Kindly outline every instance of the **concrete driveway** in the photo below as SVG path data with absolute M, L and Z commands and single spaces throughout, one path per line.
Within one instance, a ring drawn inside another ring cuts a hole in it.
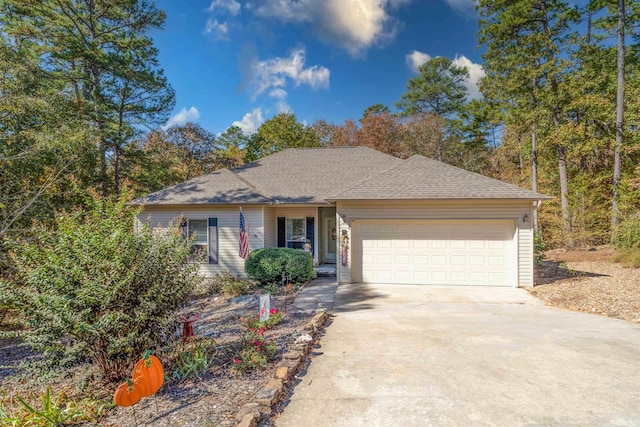
M 557 425 L 640 426 L 640 325 L 608 318 L 547 307 L 523 290 L 508 288 L 441 288 L 398 285 L 358 285 L 339 285 L 333 310 L 335 317 L 327 329 L 306 373 L 300 376 L 290 401 L 275 425 L 282 427 L 321 426 L 517 426 L 521 425 L 552 426 Z

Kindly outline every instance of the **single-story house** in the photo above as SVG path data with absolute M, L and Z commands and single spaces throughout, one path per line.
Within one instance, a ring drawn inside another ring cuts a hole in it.
M 311 248 L 315 264 L 336 263 L 338 282 L 362 282 L 402 284 L 447 285 L 532 286 L 534 265 L 532 220 L 534 206 L 547 196 L 417 155 L 404 160 L 364 147 L 288 149 L 236 168 L 220 170 L 161 190 L 132 202 L 145 207 L 137 221 L 150 223 L 154 227 L 165 228 L 182 216 L 188 234 L 195 236 L 193 261 L 201 263 L 201 272 L 207 276 L 226 272 L 243 276 L 245 260 L 239 256 L 239 216 L 242 209 L 248 229 L 250 250 L 269 247 Z

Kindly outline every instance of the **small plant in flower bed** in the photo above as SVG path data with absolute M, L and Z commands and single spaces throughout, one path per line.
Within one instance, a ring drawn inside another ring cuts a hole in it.
M 263 322 L 260 321 L 260 314 L 255 315 L 254 317 L 249 317 L 251 316 L 241 318 L 241 324 L 244 328 L 249 329 L 253 328 L 256 329 L 262 327 L 266 329 L 270 329 L 283 322 L 283 316 L 281 312 L 274 308 L 270 310 L 270 318 Z
M 237 374 L 241 375 L 248 371 L 264 366 L 276 356 L 279 350 L 277 344 L 272 340 L 268 340 L 265 336 L 266 327 L 263 326 L 259 327 L 251 327 L 243 334 L 240 351 L 237 356 L 233 360 L 231 370 Z
M 170 381 L 181 381 L 191 377 L 199 377 L 204 375 L 214 362 L 216 354 L 216 342 L 211 339 L 199 339 L 178 345 L 174 352 L 171 356 L 173 360 L 170 367 L 165 374 L 166 379 Z
M 29 401 L 29 398 L 18 395 L 16 397 L 17 402 L 5 395 L 0 398 L 0 425 L 18 427 L 25 426 L 56 426 L 82 422 L 96 422 L 101 418 L 105 408 L 105 404 L 89 399 L 85 399 L 79 402 L 69 399 L 63 392 L 53 395 L 49 385 L 40 399 L 39 405 Z

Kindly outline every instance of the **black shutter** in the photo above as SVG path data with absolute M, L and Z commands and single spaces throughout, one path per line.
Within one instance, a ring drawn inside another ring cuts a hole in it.
M 278 217 L 277 220 L 277 247 L 286 247 L 286 224 L 285 217 Z
M 306 220 L 306 239 L 310 241 L 312 253 L 313 253 L 315 245 L 314 244 L 314 217 L 307 217 Z
M 218 264 L 218 235 L 217 218 L 208 218 L 209 236 L 209 240 L 208 244 L 209 252 L 209 264 Z

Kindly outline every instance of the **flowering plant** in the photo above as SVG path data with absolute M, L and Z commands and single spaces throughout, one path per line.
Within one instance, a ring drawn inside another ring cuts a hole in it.
M 264 325 L 259 327 L 249 327 L 242 337 L 242 342 L 240 350 L 237 357 L 233 358 L 233 362 L 231 368 L 232 371 L 239 375 L 243 374 L 247 371 L 255 369 L 265 365 L 277 355 L 278 351 L 278 345 L 272 340 L 265 339 L 265 329 Z
M 258 314 L 253 317 L 242 317 L 240 321 L 242 326 L 247 329 L 264 327 L 266 329 L 270 329 L 281 323 L 283 320 L 283 315 L 280 311 L 273 307 L 270 311 L 270 318 L 263 322 L 260 322 L 260 314 Z

